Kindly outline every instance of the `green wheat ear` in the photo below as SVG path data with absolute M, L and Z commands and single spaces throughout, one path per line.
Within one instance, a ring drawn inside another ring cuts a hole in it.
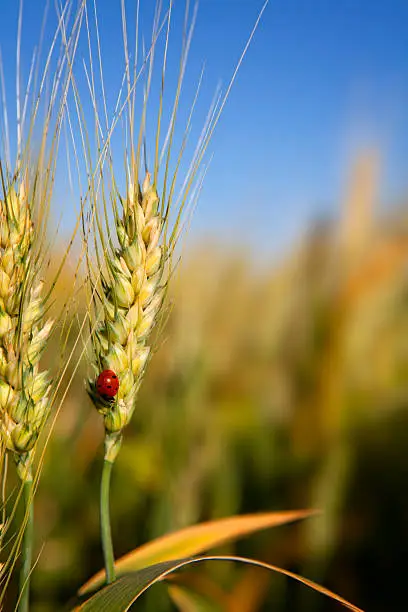
M 150 353 L 149 336 L 157 321 L 162 308 L 166 285 L 165 265 L 166 261 L 166 249 L 162 235 L 164 220 L 158 209 L 159 199 L 155 186 L 151 184 L 148 172 L 142 186 L 129 184 L 127 196 L 123 199 L 117 194 L 121 211 L 116 220 L 119 249 L 111 248 L 106 255 L 106 271 L 101 274 L 102 316 L 94 331 L 93 337 L 94 355 L 93 366 L 96 376 L 101 370 L 112 369 L 118 377 L 120 384 L 117 396 L 112 400 L 106 399 L 97 392 L 95 378 L 88 379 L 88 392 L 98 411 L 103 415 L 106 434 L 113 442 L 130 420 L 134 410 L 136 398 Z M 106 458 L 113 460 L 114 447 L 108 447 Z
M 26 190 L 25 183 L 21 182 L 18 192 L 12 184 L 0 201 L 0 221 L 1 225 L 0 246 L 0 426 L 0 432 L 4 446 L 11 451 L 16 462 L 20 478 L 24 481 L 32 479 L 30 463 L 31 455 L 41 430 L 49 414 L 49 396 L 51 389 L 51 382 L 47 372 L 39 370 L 39 362 L 54 322 L 46 317 L 45 298 L 43 294 L 43 282 L 37 280 L 35 271 L 34 228 L 31 199 Z

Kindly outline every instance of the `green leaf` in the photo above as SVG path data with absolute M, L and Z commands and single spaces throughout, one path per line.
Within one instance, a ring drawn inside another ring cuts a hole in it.
M 285 524 L 306 518 L 317 514 L 316 510 L 300 510 L 298 511 L 289 511 L 235 516 L 191 526 L 176 532 L 165 535 L 134 550 L 115 562 L 116 576 L 119 577 L 128 572 L 141 569 L 161 562 L 193 556 L 260 530 Z M 93 591 L 105 582 L 105 572 L 103 569 L 90 579 L 79 591 L 80 596 Z
M 287 570 L 256 560 L 232 556 L 207 556 L 196 558 L 164 562 L 141 570 L 124 575 L 113 583 L 103 588 L 78 608 L 75 609 L 79 612 L 125 612 L 149 587 L 162 580 L 172 573 L 189 565 L 209 561 L 227 561 L 244 563 L 277 572 L 294 579 L 319 592 L 337 601 L 353 612 L 363 612 L 363 611 L 331 591 L 309 580 Z

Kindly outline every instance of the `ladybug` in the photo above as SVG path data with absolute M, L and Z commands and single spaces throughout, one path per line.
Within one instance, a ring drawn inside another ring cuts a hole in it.
M 96 384 L 96 388 L 99 394 L 103 397 L 110 399 L 114 397 L 117 393 L 119 388 L 119 380 L 117 376 L 113 370 L 103 370 L 99 375 Z

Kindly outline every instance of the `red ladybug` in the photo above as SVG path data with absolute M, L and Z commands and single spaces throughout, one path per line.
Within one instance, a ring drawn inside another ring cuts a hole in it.
M 117 376 L 113 370 L 103 370 L 99 375 L 96 383 L 96 387 L 98 392 L 101 396 L 109 398 L 113 398 L 117 394 L 119 387 L 119 380 Z

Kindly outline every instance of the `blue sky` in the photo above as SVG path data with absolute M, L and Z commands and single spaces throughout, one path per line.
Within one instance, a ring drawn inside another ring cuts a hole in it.
M 381 156 L 380 199 L 384 207 L 406 194 L 408 182 L 408 4 L 405 0 L 374 1 L 363 0 L 271 0 L 243 64 L 210 147 L 213 158 L 191 229 L 191 237 L 210 235 L 240 244 L 255 253 L 279 252 L 293 241 L 310 221 L 318 215 L 335 214 L 345 188 L 351 162 L 360 151 L 368 147 L 378 147 Z M 204 116 L 218 82 L 226 86 L 262 5 L 259 0 L 201 0 L 183 93 L 187 105 L 191 100 L 202 64 L 207 63 L 197 121 Z M 121 43 L 120 2 L 115 0 L 97 0 L 106 79 L 114 96 L 117 90 L 123 68 L 123 49 Z M 0 19 L 11 26 L 0 30 L 0 40 L 5 68 L 9 106 L 13 103 L 15 39 L 17 24 L 17 0 L 0 0 Z M 22 58 L 23 74 L 27 75 L 33 46 L 38 39 L 44 2 L 37 0 L 24 5 Z M 174 84 L 178 46 L 182 29 L 184 1 L 176 0 L 169 60 L 169 92 Z M 142 0 L 141 28 L 149 32 L 152 15 L 152 0 Z M 135 2 L 126 1 L 130 24 Z M 47 37 L 52 34 L 52 17 L 48 22 Z

